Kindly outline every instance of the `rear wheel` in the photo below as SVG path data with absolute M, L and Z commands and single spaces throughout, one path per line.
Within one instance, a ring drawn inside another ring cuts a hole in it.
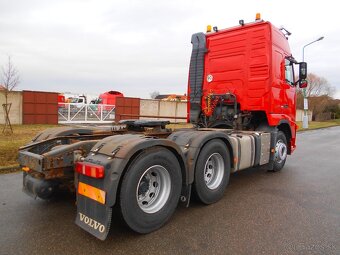
M 278 132 L 276 143 L 275 146 L 274 162 L 273 171 L 275 172 L 279 171 L 284 167 L 286 160 L 288 152 L 287 141 L 285 134 L 281 131 Z
M 211 204 L 216 202 L 222 198 L 229 181 L 230 171 L 230 159 L 227 147 L 222 141 L 217 139 L 208 142 L 203 148 L 198 157 L 195 170 L 195 177 L 194 184 L 195 192 L 200 201 L 206 204 Z
M 136 232 L 141 233 L 148 233 L 156 230 L 166 223 L 173 213 L 178 203 L 180 195 L 182 183 L 181 170 L 179 163 L 175 155 L 168 150 L 160 147 L 157 147 L 150 150 L 147 150 L 140 154 L 131 164 L 123 178 L 120 191 L 120 204 L 122 216 L 129 227 Z

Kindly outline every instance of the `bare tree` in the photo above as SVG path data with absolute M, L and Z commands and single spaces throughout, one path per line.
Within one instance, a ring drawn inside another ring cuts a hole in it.
M 155 99 L 158 95 L 160 95 L 159 91 L 154 91 L 151 93 L 150 94 L 151 99 Z
M 308 85 L 308 86 L 306 90 L 306 95 L 307 97 L 316 96 L 333 96 L 331 95 L 335 92 L 335 88 L 329 84 L 329 82 L 323 77 L 321 77 L 313 73 L 309 73 L 307 77 Z
M 324 95 L 320 95 L 322 96 L 312 96 L 308 98 L 309 109 L 312 110 L 312 119 L 313 121 L 318 119 L 320 115 L 324 114 L 326 111 L 327 107 L 331 102 L 332 98 L 328 96 Z
M 328 107 L 332 100 L 331 96 L 335 92 L 335 88 L 331 85 L 329 83 L 325 78 L 317 75 L 313 73 L 309 73 L 307 77 L 308 85 L 306 89 L 306 97 L 308 97 L 308 102 L 309 108 L 313 113 L 312 120 L 316 120 L 320 114 L 320 116 L 326 112 Z M 303 110 L 303 90 L 298 88 L 297 95 L 297 107 Z
M 9 95 L 18 85 L 20 81 L 20 79 L 18 71 L 11 61 L 11 57 L 9 55 L 7 63 L 3 66 L 2 65 L 1 76 L 1 81 L 3 88 L 4 89 L 0 91 L 4 94 L 5 100 L 5 104 L 2 105 L 4 111 L 5 123 L 4 127 L 2 132 L 4 133 L 5 132 L 7 127 L 11 129 L 10 130 L 13 134 L 13 130 L 10 121 L 9 117 L 11 106 L 12 105 L 9 101 Z

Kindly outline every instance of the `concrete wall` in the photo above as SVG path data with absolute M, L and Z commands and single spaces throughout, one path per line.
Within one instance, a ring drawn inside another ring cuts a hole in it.
M 303 121 L 304 111 L 305 110 L 297 109 L 296 112 L 296 121 Z M 308 117 L 308 121 L 312 121 L 312 111 L 310 110 L 309 109 L 307 113 Z
M 11 124 L 22 124 L 22 118 L 23 120 L 22 113 L 22 92 L 16 91 L 12 91 L 8 96 L 8 103 L 12 103 L 10 114 L 9 113 Z M 2 104 L 5 104 L 5 98 L 4 94 L 0 90 L 0 124 L 5 124 L 4 112 Z
M 140 116 L 159 116 L 184 117 L 186 118 L 187 114 L 187 102 L 176 102 L 156 100 L 142 99 L 140 101 Z M 157 118 L 144 117 L 140 117 L 140 119 L 147 119 L 164 120 L 168 120 L 171 122 L 186 122 L 186 119 L 177 119 Z M 296 114 L 296 121 L 303 121 L 304 110 L 297 109 Z M 309 121 L 312 121 L 312 111 L 308 110 L 308 117 Z
M 187 110 L 187 103 L 185 102 L 179 102 L 165 101 L 157 100 L 141 99 L 140 102 L 140 115 L 146 117 L 140 117 L 140 119 L 148 119 L 163 120 L 167 120 L 171 122 L 186 122 Z M 146 116 L 148 116 L 171 117 L 173 118 L 151 118 Z M 186 118 L 184 119 L 178 119 L 180 118 Z

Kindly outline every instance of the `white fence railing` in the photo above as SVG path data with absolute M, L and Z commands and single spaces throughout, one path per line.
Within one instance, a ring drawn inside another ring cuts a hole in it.
M 66 103 L 58 103 L 58 122 L 62 124 L 70 123 L 112 123 L 115 119 L 115 105 L 93 104 L 88 104 Z

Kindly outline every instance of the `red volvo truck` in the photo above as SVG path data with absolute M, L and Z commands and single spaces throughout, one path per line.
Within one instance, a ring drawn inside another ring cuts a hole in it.
M 99 95 L 99 104 L 114 105 L 116 104 L 116 98 L 119 97 L 124 97 L 124 94 L 120 92 L 116 91 L 110 91 L 103 93 Z
M 116 101 L 118 97 L 124 97 L 124 94 L 118 91 L 109 91 L 99 95 L 99 97 L 97 101 L 98 107 L 98 113 L 99 115 L 102 110 L 106 115 L 107 113 L 107 111 L 111 111 L 114 106 L 116 105 Z
M 254 22 L 246 24 L 242 21 L 236 27 L 220 30 L 216 27 L 206 33 L 197 33 L 192 36 L 193 47 L 189 72 L 188 95 L 188 120 L 195 127 L 176 130 L 166 129 L 167 121 L 126 120 L 108 129 L 64 127 L 46 130 L 35 137 L 31 143 L 21 148 L 19 152 L 19 161 L 23 171 L 23 190 L 33 196 L 48 200 L 58 189 L 67 188 L 76 192 L 77 202 L 76 224 L 101 240 L 106 239 L 112 218 L 112 207 L 117 206 L 127 225 L 133 230 L 139 233 L 148 233 L 156 230 L 166 223 L 174 212 L 178 204 L 189 206 L 191 194 L 194 192 L 203 204 L 212 204 L 221 199 L 227 187 L 230 174 L 251 167 L 265 167 L 273 172 L 283 169 L 287 155 L 291 154 L 296 147 L 295 96 L 296 86 L 306 87 L 307 64 L 303 62 L 299 63 L 291 56 L 286 33 L 267 22 L 258 19 Z M 294 65 L 299 66 L 299 78 L 295 80 Z

